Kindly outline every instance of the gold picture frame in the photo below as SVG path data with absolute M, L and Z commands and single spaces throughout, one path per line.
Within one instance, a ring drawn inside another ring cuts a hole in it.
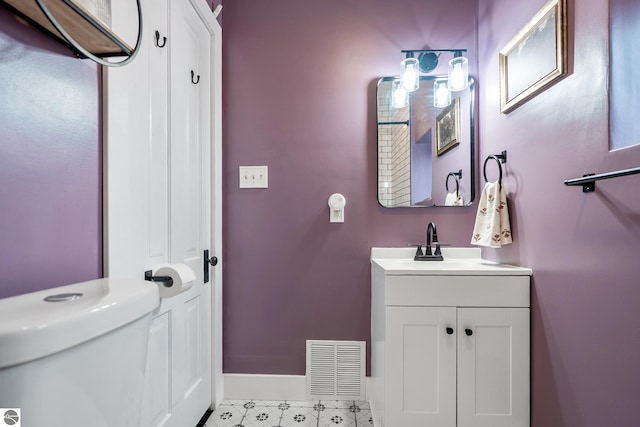
M 500 95 L 501 113 L 507 113 L 520 106 L 563 78 L 567 75 L 567 23 L 566 0 L 550 0 L 511 40 L 499 53 L 500 79 Z
M 456 97 L 451 103 L 440 112 L 436 118 L 435 123 L 436 149 L 437 157 L 448 151 L 460 143 L 460 104 L 459 97 Z

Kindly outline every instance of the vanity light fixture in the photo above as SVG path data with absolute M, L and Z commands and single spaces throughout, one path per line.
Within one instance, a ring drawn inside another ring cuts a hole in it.
M 447 106 L 451 103 L 451 93 L 448 88 L 448 78 L 437 78 L 434 81 L 433 106 L 437 108 L 443 108 Z
M 419 63 L 418 59 L 414 58 L 412 52 L 411 54 L 407 54 L 407 56 L 401 63 L 402 70 L 401 79 L 402 85 L 404 89 L 408 92 L 415 92 L 419 87 L 419 78 L 420 74 L 419 67 Z
M 400 80 L 393 81 L 391 94 L 392 100 L 391 98 L 392 107 L 398 109 L 406 107 L 408 104 L 408 94 L 402 85 Z
M 455 51 L 454 58 L 449 61 L 449 69 L 448 73 L 449 87 L 449 91 L 460 91 L 466 89 L 468 86 L 468 61 L 466 57 L 464 57 L 460 51 Z
M 446 86 L 448 91 L 460 91 L 468 88 L 468 59 L 462 55 L 467 49 L 422 49 L 420 50 L 400 50 L 407 57 L 401 62 L 402 70 L 401 79 L 402 85 L 408 93 L 413 92 L 419 88 L 419 77 L 420 73 L 428 73 L 432 71 L 437 67 L 439 58 L 442 52 L 449 52 L 453 53 L 453 58 L 449 61 L 447 85 Z M 434 105 L 439 106 L 445 99 L 443 91 L 439 97 L 434 94 Z M 442 90 L 442 86 L 436 87 L 434 83 L 434 89 Z M 415 54 L 419 54 L 418 58 L 414 58 Z M 450 93 L 447 97 L 450 99 Z

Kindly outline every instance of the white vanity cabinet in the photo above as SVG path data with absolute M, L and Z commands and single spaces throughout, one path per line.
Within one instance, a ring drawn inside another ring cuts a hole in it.
M 370 396 L 376 427 L 467 427 L 522 427 L 529 426 L 529 291 L 531 270 L 492 263 L 480 259 L 479 249 L 450 249 L 444 252 L 445 262 L 418 262 L 410 260 L 405 249 L 389 250 L 374 248 L 372 255 L 372 372 Z

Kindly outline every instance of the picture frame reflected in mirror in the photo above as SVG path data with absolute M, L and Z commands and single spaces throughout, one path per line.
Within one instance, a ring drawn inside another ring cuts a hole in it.
M 438 156 L 440 156 L 460 143 L 460 98 L 456 97 L 448 106 L 444 108 L 440 114 L 436 118 L 435 124 L 436 136 L 436 152 Z

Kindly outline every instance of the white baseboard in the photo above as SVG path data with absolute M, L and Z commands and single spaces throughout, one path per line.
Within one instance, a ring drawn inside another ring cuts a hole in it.
M 306 400 L 306 376 L 302 375 L 272 375 L 250 374 L 224 374 L 224 399 L 235 400 Z M 366 377 L 365 384 L 365 389 L 370 389 L 370 377 Z

